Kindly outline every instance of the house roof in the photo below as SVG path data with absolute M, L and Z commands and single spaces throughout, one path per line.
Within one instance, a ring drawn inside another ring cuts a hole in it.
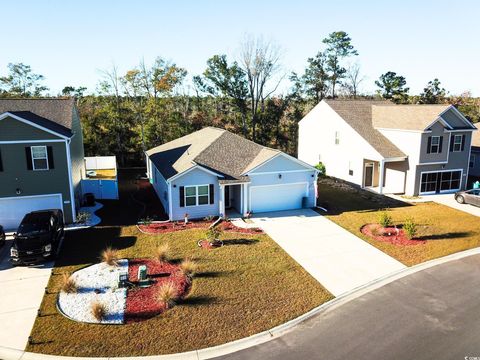
M 475 123 L 477 124 L 473 124 L 477 129 L 477 131 L 474 131 L 472 134 L 472 141 L 471 145 L 474 147 L 480 148 L 480 123 Z
M 73 114 L 75 106 L 75 98 L 70 98 L 62 99 L 58 98 L 52 99 L 0 99 L 0 115 L 4 113 L 9 112 L 35 123 L 48 129 L 66 136 L 72 136 L 72 128 Z
M 406 155 L 396 146 L 375 128 L 372 123 L 372 107 L 375 105 L 381 105 L 384 107 L 395 107 L 396 105 L 388 101 L 378 100 L 336 100 L 328 99 L 324 101 L 339 115 L 381 155 L 385 158 L 389 158 L 406 157 Z
M 207 127 L 188 135 L 151 149 L 146 152 L 149 157 L 166 180 L 198 165 L 222 175 L 221 183 L 244 182 L 250 180 L 244 174 L 255 167 L 277 155 L 280 151 L 265 147 L 225 130 L 212 127 Z
M 372 123 L 375 128 L 388 128 L 406 130 L 412 130 L 423 131 L 437 119 L 439 118 L 441 114 L 452 105 L 398 105 L 392 106 L 372 105 Z

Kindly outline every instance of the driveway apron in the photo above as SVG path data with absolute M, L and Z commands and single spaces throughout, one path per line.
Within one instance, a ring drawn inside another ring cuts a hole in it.
M 259 226 L 308 272 L 335 296 L 340 295 L 367 283 L 402 269 L 406 268 L 406 266 L 342 228 L 325 217 L 310 209 L 297 210 L 258 214 L 252 219 Z

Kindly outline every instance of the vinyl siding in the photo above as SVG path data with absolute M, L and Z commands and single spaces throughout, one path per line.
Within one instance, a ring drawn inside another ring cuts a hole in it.
M 0 120 L 0 141 L 15 141 L 30 140 L 63 139 L 58 136 L 25 123 L 10 117 Z
M 74 135 L 71 139 L 70 145 L 70 149 L 72 177 L 72 182 L 74 193 L 76 207 L 78 208 L 80 205 L 82 193 L 81 186 L 81 180 L 85 178 L 85 170 L 84 155 L 83 138 L 81 124 L 79 116 L 75 107 L 72 115 L 73 116 L 72 131 Z
M 425 164 L 437 162 L 447 162 L 449 153 L 449 141 L 450 133 L 444 131 L 445 129 L 443 125 L 439 122 L 436 122 L 430 129 L 432 133 L 423 133 L 421 137 L 420 154 L 419 164 Z M 428 139 L 434 136 L 438 136 L 443 139 L 442 152 L 440 153 L 428 153 Z
M 149 167 L 150 167 L 151 176 L 150 181 L 152 184 L 158 197 L 161 202 L 165 212 L 168 214 L 169 209 L 168 190 L 168 185 L 166 181 L 156 167 L 152 164 L 150 160 L 148 160 L 150 163 Z
M 474 167 L 469 169 L 469 175 L 472 176 L 480 176 L 480 148 L 472 148 L 471 154 L 475 156 Z

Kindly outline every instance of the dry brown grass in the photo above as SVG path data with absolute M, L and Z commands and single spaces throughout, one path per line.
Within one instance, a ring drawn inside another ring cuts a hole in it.
M 71 276 L 70 274 L 64 273 L 62 276 L 61 291 L 65 293 L 76 293 L 78 289 L 78 287 L 75 281 Z
M 165 243 L 156 247 L 155 252 L 155 256 L 154 254 L 155 259 L 159 261 L 160 262 L 164 262 L 168 261 L 170 253 L 170 246 L 166 243 Z
M 166 308 L 170 308 L 174 305 L 178 298 L 177 289 L 176 291 L 175 285 L 171 282 L 166 282 L 159 287 L 158 292 L 156 296 L 156 300 L 161 303 L 164 304 Z
M 101 254 L 101 258 L 102 262 L 103 262 L 110 266 L 117 266 L 118 264 L 119 258 L 118 251 L 109 247 L 107 247 Z
M 180 271 L 186 276 L 193 277 L 198 269 L 198 265 L 191 259 L 190 258 L 186 258 L 180 263 L 179 267 L 179 271 Z
M 91 312 L 94 318 L 99 322 L 104 319 L 107 313 L 107 312 L 106 308 L 104 304 L 98 301 L 93 301 L 91 304 Z

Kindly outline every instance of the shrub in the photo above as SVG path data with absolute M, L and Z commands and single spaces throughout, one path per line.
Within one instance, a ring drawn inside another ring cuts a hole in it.
M 155 258 L 160 262 L 164 262 L 168 261 L 170 250 L 169 245 L 166 243 L 165 243 L 158 246 L 157 247 L 155 251 Z
M 372 226 L 371 230 L 371 234 L 374 236 L 381 236 L 383 235 L 383 231 L 379 228 L 381 227 L 376 226 Z
M 321 162 L 319 162 L 316 166 L 315 164 L 315 168 L 320 171 L 320 176 L 325 176 L 326 174 L 326 169 L 325 165 Z
M 194 261 L 189 258 L 187 258 L 183 260 L 179 266 L 180 272 L 185 275 L 191 277 L 192 278 L 196 271 L 198 266 L 197 265 Z
M 65 293 L 76 293 L 78 289 L 77 285 L 74 279 L 68 274 L 64 273 L 62 277 L 62 282 L 61 291 L 63 291 Z
M 386 212 L 388 211 L 384 211 L 380 213 L 379 218 L 379 223 L 381 226 L 385 228 L 390 226 L 393 224 L 392 217 Z
M 93 301 L 91 304 L 91 312 L 94 318 L 98 321 L 100 321 L 104 319 L 107 313 L 106 308 L 104 304 L 98 301 Z
M 207 240 L 212 243 L 219 239 L 223 232 L 218 226 L 213 226 L 209 228 L 206 233 Z
M 166 282 L 159 287 L 157 295 L 157 301 L 165 305 L 166 309 L 174 305 L 178 297 L 177 292 L 175 285 L 171 282 Z
M 83 224 L 88 222 L 91 218 L 91 213 L 83 211 L 80 211 L 77 215 L 76 219 L 76 223 L 78 223 Z
M 111 247 L 107 247 L 101 254 L 101 260 L 110 266 L 117 266 L 119 258 L 117 250 L 112 249 Z
M 148 215 L 147 217 L 140 219 L 140 223 L 146 226 L 147 226 L 151 225 L 153 220 Z
M 417 233 L 417 225 L 412 218 L 407 218 L 405 222 L 404 221 L 403 229 L 408 239 L 412 239 Z

